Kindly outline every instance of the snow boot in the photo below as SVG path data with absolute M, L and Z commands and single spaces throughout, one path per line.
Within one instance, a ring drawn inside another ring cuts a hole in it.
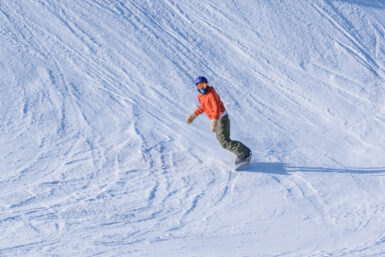
M 249 163 L 251 159 L 252 155 L 252 154 L 251 150 L 250 152 L 246 154 L 242 154 L 238 156 L 235 162 L 235 165 L 238 166 L 243 163 Z

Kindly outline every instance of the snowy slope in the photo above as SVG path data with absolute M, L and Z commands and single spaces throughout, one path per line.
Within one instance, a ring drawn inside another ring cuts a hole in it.
M 385 4 L 383 0 L 219 1 L 84 0 L 80 1 L 0 0 L 0 194 L 0 256 L 385 256 L 385 250 L 385 38 Z M 234 156 L 222 148 L 209 128 L 209 120 L 203 115 L 187 126 L 184 118 L 198 106 L 193 79 L 204 74 L 220 95 L 230 115 L 233 138 L 244 142 L 254 151 L 254 160 L 246 172 L 233 171 Z

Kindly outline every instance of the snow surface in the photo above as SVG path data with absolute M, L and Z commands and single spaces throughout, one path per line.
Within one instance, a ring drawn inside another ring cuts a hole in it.
M 301 1 L 175 0 L 135 0 L 125 1 L 103 0 L 60 1 L 50 0 L 0 0 L 0 256 L 294 256 L 385 256 L 385 2 L 381 0 L 305 0 Z M 234 172 L 233 167 L 235 156 L 222 148 L 209 128 L 209 120 L 203 115 L 187 126 L 185 119 L 198 105 L 194 78 L 204 74 L 220 95 L 230 115 L 233 138 L 242 141 L 254 151 L 254 160 L 246 171 Z

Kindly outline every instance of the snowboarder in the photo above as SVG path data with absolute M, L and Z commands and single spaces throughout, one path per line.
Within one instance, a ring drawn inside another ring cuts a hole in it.
M 226 149 L 234 153 L 237 157 L 234 165 L 239 166 L 250 161 L 252 153 L 251 150 L 242 143 L 238 141 L 230 140 L 230 121 L 226 110 L 223 103 L 213 87 L 208 85 L 208 81 L 206 77 L 198 76 L 195 81 L 198 92 L 199 90 L 198 99 L 200 105 L 195 111 L 186 118 L 186 123 L 191 124 L 195 118 L 204 112 L 211 121 L 211 130 L 216 133 L 217 139 L 222 146 Z

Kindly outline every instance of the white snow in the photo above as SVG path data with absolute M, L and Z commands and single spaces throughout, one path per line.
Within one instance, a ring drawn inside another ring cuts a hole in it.
M 298 1 L 176 0 L 84 1 L 1 0 L 0 8 L 0 256 L 281 256 L 385 256 L 385 3 L 381 0 L 310 0 Z M 246 171 L 236 172 L 233 168 L 235 156 L 222 148 L 209 128 L 210 122 L 204 114 L 188 126 L 184 119 L 198 107 L 194 78 L 203 74 L 220 95 L 230 116 L 232 138 L 242 141 L 253 150 L 254 161 Z

